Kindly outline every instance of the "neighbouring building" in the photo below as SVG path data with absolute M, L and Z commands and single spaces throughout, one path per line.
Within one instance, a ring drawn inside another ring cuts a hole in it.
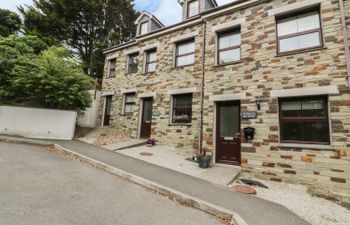
M 105 50 L 106 64 L 102 89 L 101 114 L 101 126 L 112 126 L 128 131 L 133 138 L 154 138 L 160 143 L 177 147 L 184 154 L 192 155 L 201 151 L 210 152 L 215 156 L 213 162 L 241 166 L 244 174 L 269 180 L 314 185 L 319 193 L 350 203 L 350 84 L 348 76 L 350 72 L 344 38 L 350 29 L 350 1 L 332 0 L 239 0 L 219 7 L 215 0 L 179 0 L 183 10 L 182 22 L 166 27 L 153 15 L 144 11 L 137 20 L 136 38 L 129 42 Z M 347 30 L 341 27 L 347 22 Z

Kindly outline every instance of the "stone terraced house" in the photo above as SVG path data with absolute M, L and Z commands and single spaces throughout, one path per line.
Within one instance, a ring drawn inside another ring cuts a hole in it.
M 136 21 L 137 29 L 134 40 L 105 50 L 106 59 L 105 74 L 102 87 L 103 97 L 101 101 L 101 126 L 113 126 L 127 131 L 135 138 L 155 138 L 159 143 L 177 147 L 178 151 L 189 156 L 202 151 L 213 153 L 213 163 L 240 165 L 244 174 L 269 180 L 314 185 L 320 193 L 350 203 L 350 102 L 349 61 L 345 46 L 350 25 L 350 0 L 332 0 L 238 0 L 219 7 L 215 0 L 179 0 L 183 10 L 182 22 L 166 27 L 152 14 L 143 12 Z

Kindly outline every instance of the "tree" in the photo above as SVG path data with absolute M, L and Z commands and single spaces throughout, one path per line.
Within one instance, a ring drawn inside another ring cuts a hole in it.
M 20 31 L 22 24 L 21 20 L 18 14 L 15 13 L 9 10 L 4 9 L 0 9 L 0 36 L 6 37 L 10 35 L 15 34 Z
M 0 38 L 0 104 L 10 104 L 42 107 L 55 109 L 78 110 L 83 110 L 91 105 L 91 97 L 88 91 L 93 85 L 93 80 L 84 73 L 79 63 L 79 60 L 73 56 L 67 49 L 55 46 L 48 48 L 46 44 L 38 38 L 33 36 L 19 37 L 11 36 L 7 38 Z
M 129 40 L 134 37 L 135 27 L 134 22 L 139 14 L 133 9 L 133 5 L 130 0 L 34 0 L 34 5 L 26 8 L 20 7 L 19 9 L 24 18 L 24 29 L 27 34 L 31 34 L 38 35 L 50 45 L 55 44 L 63 44 L 69 46 L 69 48 L 80 55 L 83 61 L 84 67 L 84 71 L 88 74 L 93 76 L 102 77 L 103 71 L 104 57 L 102 53 L 103 49 L 109 46 L 119 44 Z

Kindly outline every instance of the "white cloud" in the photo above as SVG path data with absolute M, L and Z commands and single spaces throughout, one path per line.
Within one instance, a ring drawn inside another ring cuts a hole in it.
M 181 21 L 182 14 L 182 10 L 180 5 L 177 0 L 160 0 L 158 8 L 153 12 L 151 11 L 156 17 L 166 25 L 170 25 Z M 217 0 L 217 2 L 219 6 L 225 4 L 235 1 L 236 0 Z M 136 4 L 138 2 L 147 2 L 150 0 L 136 0 Z
M 24 5 L 31 5 L 33 3 L 32 0 L 1 0 L 0 3 L 0 8 L 3 8 L 8 9 L 12 11 L 17 11 L 17 6 Z
M 178 0 L 162 0 L 159 5 L 159 6 L 155 12 L 154 13 L 156 17 L 166 25 L 174 24 L 174 23 L 182 21 L 181 20 L 181 16 L 182 12 L 180 4 L 176 1 Z
M 217 3 L 220 5 L 226 4 L 232 2 L 236 0 L 217 0 Z

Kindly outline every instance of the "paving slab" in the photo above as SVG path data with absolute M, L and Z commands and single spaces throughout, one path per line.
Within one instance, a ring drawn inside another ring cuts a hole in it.
M 49 141 L 70 150 L 78 154 L 97 161 L 102 162 L 106 165 L 120 169 L 136 176 L 152 182 L 161 186 L 171 189 L 200 200 L 236 213 L 244 220 L 246 225 L 310 225 L 310 224 L 280 204 L 275 203 L 252 196 L 234 192 L 222 186 L 172 170 L 152 164 L 124 155 L 115 153 L 111 151 L 81 142 L 73 140 L 74 141 Z M 30 140 L 33 143 L 38 142 Z M 48 141 L 41 143 L 50 143 Z
M 149 163 L 153 164 L 170 169 L 189 175 L 212 182 L 213 183 L 223 185 L 225 186 L 229 184 L 240 174 L 241 168 L 236 166 L 230 166 L 215 164 L 209 169 L 201 169 L 196 162 L 191 161 L 186 159 L 186 155 L 181 154 L 172 147 L 161 145 L 157 145 L 152 147 L 143 146 L 130 148 L 121 150 L 117 152 L 117 153 L 132 157 L 138 159 L 143 160 Z M 144 154 L 142 153 L 151 153 L 151 155 Z

